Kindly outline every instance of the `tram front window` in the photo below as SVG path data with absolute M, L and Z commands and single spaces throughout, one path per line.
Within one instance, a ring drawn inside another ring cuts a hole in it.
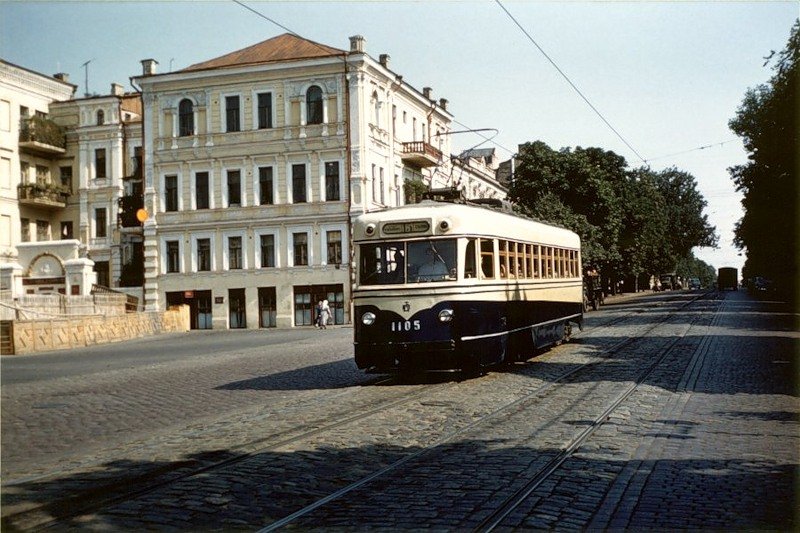
M 408 243 L 408 283 L 456 280 L 456 241 L 452 239 L 444 240 L 412 241 Z
M 388 242 L 372 244 L 361 244 L 360 249 L 360 266 L 359 281 L 361 285 L 380 285 L 455 280 L 457 271 L 456 254 L 456 241 L 453 239 L 404 242 Z
M 383 243 L 361 245 L 360 283 L 364 285 L 405 284 L 405 242 L 385 242 Z

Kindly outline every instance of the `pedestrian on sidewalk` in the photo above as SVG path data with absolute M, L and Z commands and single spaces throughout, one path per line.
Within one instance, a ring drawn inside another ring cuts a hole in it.
M 321 329 L 326 329 L 330 316 L 330 309 L 328 300 L 323 300 L 321 303 L 321 309 L 319 317 L 320 317 L 320 325 Z

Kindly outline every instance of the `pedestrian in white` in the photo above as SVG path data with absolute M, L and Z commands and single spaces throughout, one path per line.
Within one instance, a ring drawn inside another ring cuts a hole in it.
M 328 300 L 323 300 L 320 315 L 320 327 L 325 330 L 330 317 L 330 309 Z

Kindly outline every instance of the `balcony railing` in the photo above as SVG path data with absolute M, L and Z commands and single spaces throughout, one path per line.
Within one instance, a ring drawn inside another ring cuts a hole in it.
M 59 186 L 48 184 L 33 183 L 31 184 L 20 184 L 18 187 L 18 199 L 21 204 L 50 209 L 66 207 L 67 198 L 70 196 L 70 192 Z
M 420 141 L 402 143 L 402 148 L 401 159 L 418 167 L 423 168 L 438 165 L 442 157 L 442 152 L 426 142 Z
M 21 120 L 20 125 L 19 144 L 20 148 L 32 152 L 44 155 L 61 155 L 65 154 L 66 140 L 63 128 L 52 121 L 45 118 L 35 116 Z

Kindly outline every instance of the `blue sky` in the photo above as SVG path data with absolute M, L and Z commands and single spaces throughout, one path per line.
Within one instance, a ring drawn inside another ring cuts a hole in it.
M 502 3 L 623 137 L 656 170 L 673 165 L 694 175 L 709 204 L 706 212 L 720 234 L 720 249 L 696 249 L 696 256 L 715 266 L 741 267 L 744 259 L 732 245 L 733 226 L 741 216 L 740 197 L 736 194 L 726 168 L 747 161 L 739 140 L 727 127 L 748 88 L 768 81 L 772 71 L 762 63 L 771 50 L 781 50 L 800 11 L 798 2 L 543 2 L 506 0 Z M 435 98 L 447 98 L 456 119 L 471 128 L 498 128 L 499 154 L 506 159 L 519 143 L 541 139 L 552 147 L 596 146 L 620 153 L 635 167 L 643 162 L 605 125 L 516 26 L 496 2 L 451 0 L 430 2 L 392 1 L 309 2 L 245 1 L 249 6 L 306 38 L 347 50 L 349 35 L 363 34 L 369 55 L 390 54 L 392 69 L 415 87 L 431 86 Z M 160 72 L 175 70 L 257 43 L 286 31 L 232 2 L 0 2 L 0 55 L 4 60 L 47 74 L 67 71 L 81 96 L 86 90 L 83 63 L 89 60 L 89 91 L 106 94 L 113 81 L 130 88 L 129 77 L 141 73 L 140 59 L 158 59 Z M 453 137 L 454 149 L 473 147 L 482 139 L 468 133 Z

